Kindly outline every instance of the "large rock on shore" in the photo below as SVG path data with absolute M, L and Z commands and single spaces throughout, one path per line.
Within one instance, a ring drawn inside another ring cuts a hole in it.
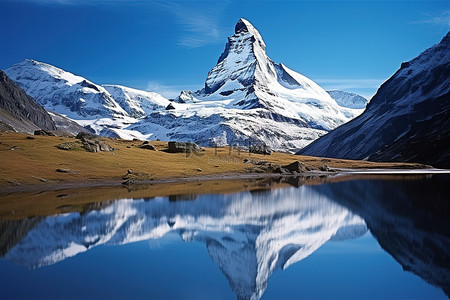
M 195 152 L 199 152 L 203 151 L 203 149 L 195 143 L 189 142 L 179 142 L 171 141 L 169 142 L 168 143 L 168 147 L 167 152 L 172 153 L 178 153 Z
M 81 140 L 84 149 L 89 152 L 111 151 L 112 151 L 116 150 L 111 146 L 105 142 L 98 136 L 88 133 L 84 132 L 80 132 L 76 137 L 76 138 Z

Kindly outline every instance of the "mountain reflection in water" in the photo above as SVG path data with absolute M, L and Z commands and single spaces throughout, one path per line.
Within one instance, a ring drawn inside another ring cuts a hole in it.
M 404 180 L 387 181 L 383 180 L 361 180 L 291 188 L 285 188 L 221 195 L 201 195 L 192 200 L 178 201 L 169 201 L 168 196 L 151 199 L 126 199 L 115 202 L 104 208 L 83 213 L 72 213 L 44 218 L 30 225 L 30 220 L 3 222 L 4 236 L 12 236 L 11 232 L 27 231 L 21 239 L 6 252 L 3 258 L 31 268 L 51 265 L 100 245 L 116 245 L 151 239 L 159 239 L 171 232 L 177 234 L 185 241 L 196 241 L 204 243 L 211 258 L 219 267 L 228 280 L 233 291 L 242 299 L 259 299 L 264 293 L 270 275 L 277 269 L 284 269 L 312 254 L 326 242 L 358 238 L 370 230 L 381 246 L 407 270 L 418 275 L 428 282 L 441 288 L 449 296 L 450 278 L 450 229 L 448 196 L 445 192 L 449 182 L 447 177 L 440 176 L 418 181 Z

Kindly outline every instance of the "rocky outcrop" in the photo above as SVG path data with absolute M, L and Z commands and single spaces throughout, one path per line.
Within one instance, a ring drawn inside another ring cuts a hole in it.
M 141 145 L 137 146 L 140 147 L 138 148 L 150 150 L 157 151 L 157 150 L 153 144 L 152 145 L 149 141 L 144 141 Z
M 46 130 L 41 130 L 43 129 L 34 131 L 34 135 L 49 136 L 56 136 L 56 134 L 54 132 Z
M 189 142 L 179 142 L 171 141 L 169 142 L 168 143 L 168 147 L 167 152 L 172 153 L 180 153 L 195 152 L 199 152 L 204 151 L 202 148 L 195 143 Z
M 267 155 L 271 155 L 272 153 L 272 152 L 271 148 L 264 143 L 260 143 L 262 144 L 253 144 L 249 145 L 248 151 L 251 153 L 258 154 Z
M 29 97 L 24 90 L 14 83 L 4 72 L 0 70 L 0 121 L 11 127 L 16 131 L 21 132 L 32 133 L 36 130 L 42 129 L 49 130 L 56 130 L 56 126 L 51 117 L 44 108 L 34 101 L 33 98 Z
M 89 152 L 111 151 L 112 151 L 116 150 L 111 146 L 102 140 L 104 139 L 102 138 L 89 133 L 84 132 L 80 132 L 76 137 L 76 138 L 81 140 L 84 149 Z

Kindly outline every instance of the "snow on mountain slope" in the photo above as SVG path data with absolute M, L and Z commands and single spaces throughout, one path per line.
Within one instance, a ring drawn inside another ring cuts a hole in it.
M 9 77 L 21 86 L 27 93 L 48 110 L 57 112 L 73 119 L 85 119 L 103 117 L 122 116 L 127 114 L 103 87 L 96 85 L 82 77 L 70 73 L 50 65 L 32 60 L 26 60 L 5 70 Z
M 170 232 L 179 234 L 184 241 L 199 241 L 205 244 L 212 259 L 219 267 L 240 299 L 260 299 L 266 288 L 269 277 L 276 269 L 284 269 L 310 255 L 330 239 L 341 240 L 345 237 L 362 236 L 367 230 L 363 220 L 341 206 L 336 204 L 309 185 L 296 188 L 271 190 L 263 194 L 248 192 L 224 195 L 203 195 L 192 201 L 170 201 L 166 198 L 156 198 L 152 200 L 118 200 L 106 208 L 81 214 L 75 213 L 46 218 L 33 229 L 5 255 L 6 259 L 34 268 L 53 264 L 100 245 L 129 243 L 149 239 L 158 239 Z
M 236 26 L 234 35 L 229 37 L 225 49 L 214 68 L 209 72 L 203 89 L 192 94 L 186 92 L 175 100 L 175 110 L 153 114 L 130 127 L 136 130 L 147 133 L 154 132 L 154 138 L 165 139 L 193 140 L 202 145 L 227 144 L 236 144 L 245 145 L 249 142 L 264 142 L 274 150 L 291 151 L 302 148 L 328 131 L 342 124 L 361 113 L 361 109 L 352 109 L 339 106 L 322 88 L 308 78 L 291 70 L 282 64 L 276 64 L 267 57 L 265 50 L 266 46 L 259 32 L 246 20 L 240 19 Z
M 352 119 L 358 116 L 363 113 L 368 103 L 368 100 L 361 96 L 354 93 L 347 92 L 343 91 L 336 90 L 332 91 L 326 91 L 331 97 L 340 107 L 341 112 L 347 117 Z
M 117 85 L 102 85 L 111 95 L 122 108 L 132 117 L 139 118 L 151 113 L 151 112 L 162 109 L 165 109 L 167 105 L 169 105 L 170 101 L 158 94 L 153 92 L 148 92 L 131 88 L 126 87 Z
M 327 91 L 327 92 L 336 102 L 339 106 L 344 107 L 355 109 L 359 109 L 364 110 L 366 107 L 369 101 L 363 97 L 359 95 L 354 93 L 337 90 L 332 90 L 334 91 Z
M 44 63 L 27 60 L 6 70 L 7 74 L 47 109 L 65 115 L 101 135 L 128 138 L 193 141 L 205 146 L 232 144 L 246 146 L 250 143 L 265 143 L 274 150 L 295 152 L 324 134 L 360 114 L 361 110 L 338 105 L 328 93 L 308 78 L 291 70 L 282 64 L 275 64 L 265 53 L 266 46 L 259 32 L 245 19 L 240 19 L 235 28 L 235 34 L 229 37 L 225 49 L 214 68 L 209 72 L 203 89 L 196 92 L 184 91 L 172 103 L 175 109 L 165 110 L 170 101 L 157 94 L 119 86 L 106 85 L 102 86 L 96 85 L 83 78 Z
M 236 26 L 234 35 L 230 37 L 224 51 L 220 57 L 217 64 L 209 73 L 206 80 L 204 89 L 195 93 L 198 98 L 204 100 L 230 100 L 229 106 L 246 109 L 262 109 L 272 115 L 265 118 L 277 119 L 277 116 L 286 120 L 295 120 L 303 126 L 327 131 L 343 123 L 348 120 L 341 112 L 338 106 L 324 90 L 311 80 L 302 75 L 291 70 L 282 64 L 275 64 L 266 54 L 266 46 L 259 33 L 246 19 L 240 19 Z
M 428 49 L 409 62 L 402 63 L 401 68 L 388 80 L 380 87 L 376 94 L 371 100 L 363 114 L 350 122 L 339 127 L 301 151 L 299 154 L 330 157 L 356 159 L 363 159 L 375 154 L 382 160 L 405 161 L 412 161 L 445 166 L 450 166 L 450 154 L 448 147 L 450 132 L 448 126 L 441 128 L 435 128 L 433 124 L 447 124 L 450 114 L 450 31 L 441 42 Z M 428 126 L 430 128 L 421 128 L 422 132 L 418 135 L 417 127 Z M 389 149 L 389 155 L 382 155 L 384 149 Z M 424 122 L 435 117 L 439 119 L 433 122 Z M 417 161 L 418 155 L 426 153 L 430 155 L 424 155 Z M 415 151 L 409 151 L 413 144 Z
M 50 65 L 32 60 L 26 60 L 5 70 L 14 81 L 49 111 L 53 111 L 74 121 L 90 130 L 94 130 L 99 135 L 114 137 L 148 139 L 151 134 L 143 134 L 137 131 L 127 130 L 128 126 L 137 122 L 138 118 L 149 112 L 164 108 L 170 102 L 158 94 L 117 86 L 108 85 L 104 87 L 95 84 L 84 78 Z M 113 97 L 108 90 L 114 93 Z

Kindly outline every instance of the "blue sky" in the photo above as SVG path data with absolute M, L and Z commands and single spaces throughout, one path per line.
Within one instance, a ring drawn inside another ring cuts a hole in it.
M 356 92 L 368 97 L 374 94 L 378 86 L 395 72 L 403 61 L 410 60 L 427 48 L 440 41 L 450 29 L 450 1 L 277 1 L 235 0 L 213 1 L 79 0 L 0 0 L 0 25 L 3 30 L 0 45 L 0 69 L 4 69 L 27 58 L 49 63 L 86 78 L 98 84 L 117 84 L 159 92 L 171 98 L 183 89 L 202 89 L 208 71 L 214 66 L 223 50 L 228 36 L 233 35 L 235 23 L 242 17 L 246 18 L 259 30 L 267 45 L 267 54 L 276 62 L 282 62 L 290 68 L 309 77 L 326 89 L 339 89 Z

